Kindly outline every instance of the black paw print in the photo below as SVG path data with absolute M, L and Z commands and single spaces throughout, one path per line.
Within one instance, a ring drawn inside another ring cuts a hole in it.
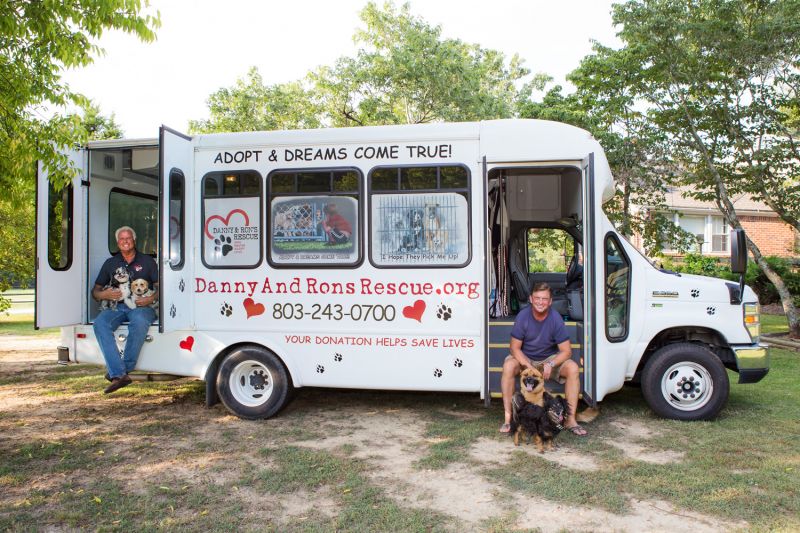
M 175 317 L 177 313 L 177 310 L 174 304 L 172 304 L 170 308 L 170 309 L 169 313 L 172 318 L 176 318 Z
M 712 315 L 716 314 L 715 313 L 715 307 L 707 307 L 707 314 Z
M 457 367 L 462 367 L 463 363 L 463 362 L 461 359 L 457 358 L 454 361 L 454 366 Z
M 220 313 L 224 316 L 228 317 L 232 315 L 232 311 L 233 311 L 232 307 L 226 302 L 224 302 L 220 310 Z
M 341 362 L 343 358 L 342 354 L 338 353 L 335 353 L 334 358 L 335 361 L 337 362 Z
M 324 373 L 325 369 L 323 365 L 317 365 L 316 370 L 316 372 L 321 374 Z
M 437 318 L 447 321 L 452 317 L 452 309 L 447 306 L 443 304 L 439 304 L 441 305 L 437 308 Z
M 185 288 L 185 283 L 183 278 L 182 278 L 179 283 L 179 290 L 182 292 L 184 292 Z
M 691 296 L 694 298 L 700 297 L 699 296 L 700 293 L 698 289 L 692 289 L 691 292 Z
M 438 378 L 442 376 L 443 374 L 442 370 L 441 370 L 437 368 L 433 371 L 434 376 Z
M 226 256 L 233 248 L 231 244 L 232 240 L 230 239 L 232 238 L 222 235 L 214 240 L 215 246 L 215 251 L 221 251 L 223 256 Z

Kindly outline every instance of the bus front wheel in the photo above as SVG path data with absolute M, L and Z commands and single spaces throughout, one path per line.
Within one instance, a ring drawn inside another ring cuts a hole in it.
M 225 357 L 218 370 L 216 387 L 219 398 L 231 413 L 241 418 L 254 420 L 270 418 L 283 408 L 289 402 L 291 386 L 289 375 L 279 358 L 269 351 L 259 346 L 243 346 L 234 350 Z
M 687 421 L 712 419 L 718 414 L 727 401 L 729 390 L 729 382 L 727 373 L 723 364 L 717 356 L 706 347 L 690 343 L 677 343 L 665 346 L 656 351 L 645 365 L 641 381 L 642 392 L 646 401 L 653 411 L 664 418 Z

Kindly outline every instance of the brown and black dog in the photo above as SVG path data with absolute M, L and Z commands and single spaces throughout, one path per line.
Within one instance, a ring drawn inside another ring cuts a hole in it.
M 520 391 L 516 393 L 512 399 L 512 414 L 511 431 L 514 435 L 514 444 L 518 447 L 520 437 L 527 433 L 529 443 L 532 437 L 540 453 L 553 448 L 553 439 L 563 428 L 563 424 L 569 414 L 569 406 L 564 398 L 553 396 L 545 390 L 543 376 L 536 368 L 524 370 L 520 376 Z

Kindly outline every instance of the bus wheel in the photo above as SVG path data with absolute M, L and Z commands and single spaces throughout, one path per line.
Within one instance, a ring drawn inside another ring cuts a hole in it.
M 703 346 L 690 343 L 678 343 L 665 346 L 656 351 L 644 367 L 641 382 L 643 396 L 651 409 L 664 418 L 687 421 L 712 419 L 718 414 L 727 401 L 729 390 L 729 382 L 727 373 L 723 364 L 715 354 Z
M 281 361 L 273 353 L 259 346 L 243 346 L 229 353 L 220 365 L 217 377 L 217 393 L 225 407 L 236 416 L 246 419 L 266 419 L 274 415 L 288 403 L 291 385 L 288 374 Z

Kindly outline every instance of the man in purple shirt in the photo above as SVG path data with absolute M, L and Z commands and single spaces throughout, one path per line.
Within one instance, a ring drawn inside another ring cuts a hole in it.
M 552 291 L 547 283 L 536 283 L 533 288 L 529 299 L 531 304 L 529 309 L 522 308 L 517 316 L 511 332 L 510 353 L 504 361 L 501 382 L 505 418 L 499 432 L 509 433 L 512 414 L 511 401 L 514 391 L 516 378 L 524 368 L 539 367 L 546 381 L 552 376 L 565 385 L 565 396 L 570 408 L 570 416 L 566 419 L 565 427 L 574 434 L 580 436 L 588 435 L 586 430 L 577 423 L 575 416 L 580 388 L 580 374 L 578 365 L 571 358 L 572 351 L 569 336 L 561 316 L 551 310 L 552 300 Z

